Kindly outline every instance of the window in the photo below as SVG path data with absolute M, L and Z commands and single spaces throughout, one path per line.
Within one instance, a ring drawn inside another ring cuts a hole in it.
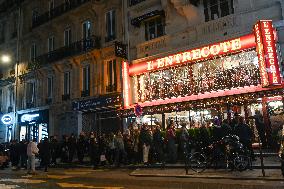
M 208 21 L 218 19 L 218 18 L 226 16 L 234 13 L 233 2 L 233 0 L 203 0 L 204 8 L 205 21 L 207 22 Z
M 70 72 L 65 72 L 64 75 L 64 89 L 63 94 L 66 95 L 70 95 Z
M 163 36 L 165 33 L 165 21 L 163 17 L 158 17 L 145 21 L 145 39 L 147 40 L 151 40 L 155 38 Z
M 53 77 L 51 76 L 47 78 L 47 96 L 48 98 L 52 98 L 53 94 Z
M 55 0 L 50 0 L 49 3 L 49 12 L 52 13 L 55 6 L 54 1 Z
M 117 77 L 116 64 L 116 60 L 114 59 L 115 60 L 111 60 L 107 62 L 107 67 L 108 81 L 107 92 L 111 92 L 116 91 Z
M 48 38 L 48 52 L 50 52 L 54 50 L 54 36 L 52 36 Z
M 14 100 L 14 89 L 15 88 L 11 87 L 9 89 L 9 107 L 13 107 L 13 106 L 14 102 L 13 104 Z
M 3 24 L 0 24 L 0 43 L 4 43 L 5 41 L 5 23 L 1 23 Z
M 84 92 L 89 91 L 90 87 L 90 66 L 88 65 L 84 67 L 83 68 L 83 75 L 82 73 L 83 77 L 83 90 Z
M 34 42 L 31 46 L 30 51 L 30 60 L 33 61 L 34 61 L 37 56 L 37 47 L 35 43 Z
M 83 28 L 82 33 L 82 37 L 83 39 L 87 39 L 91 37 L 91 22 L 89 21 L 85 21 L 82 25 L 82 30 Z
M 29 82 L 27 83 L 26 94 L 26 100 L 27 104 L 30 103 L 30 104 L 34 103 L 35 99 L 35 83 L 33 82 Z
M 115 17 L 115 10 L 112 10 L 106 13 L 106 34 L 107 32 L 106 40 L 107 42 L 115 39 L 116 38 L 115 34 L 116 35 Z
M 33 22 L 37 21 L 37 19 L 39 15 L 39 14 L 37 10 L 33 10 L 32 13 L 32 22 Z
M 64 30 L 64 46 L 69 46 L 71 43 L 71 28 L 68 28 Z

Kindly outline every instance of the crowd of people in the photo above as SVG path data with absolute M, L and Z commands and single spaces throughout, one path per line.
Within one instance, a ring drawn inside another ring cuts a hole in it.
M 81 164 L 86 162 L 85 156 L 87 156 L 94 168 L 107 165 L 119 167 L 122 163 L 123 165 L 134 164 L 138 164 L 142 163 L 146 165 L 153 163 L 175 163 L 180 160 L 183 160 L 183 155 L 184 147 L 192 138 L 189 133 L 185 123 L 180 123 L 181 128 L 177 128 L 177 124 L 173 121 L 168 124 L 168 128 L 163 131 L 159 125 L 130 125 L 128 129 L 123 133 L 120 132 L 116 133 L 103 134 L 99 136 L 94 132 L 87 134 L 82 131 L 77 138 L 73 133 L 69 136 L 66 135 L 62 136 L 62 140 L 58 140 L 56 136 L 52 136 L 49 138 L 45 138 L 37 144 L 35 140 L 29 142 L 25 140 L 20 141 L 14 140 L 9 144 L 6 145 L 5 149 L 9 149 L 9 153 L 4 154 L 4 149 L 3 144 L 0 150 L 0 156 L 5 158 L 0 159 L 0 165 L 2 169 L 9 164 L 5 163 L 9 159 L 12 169 L 27 168 L 31 172 L 35 172 L 35 160 L 37 156 L 40 160 L 40 167 L 47 171 L 48 166 L 55 165 L 60 162 L 69 163 L 77 162 Z M 210 135 L 206 124 L 202 125 L 195 137 L 194 140 L 202 141 L 204 145 L 208 145 L 213 141 L 219 140 L 223 137 L 230 134 L 234 134 L 239 136 L 241 142 L 246 146 L 251 149 L 252 136 L 252 132 L 250 128 L 244 121 L 244 117 L 238 117 L 229 124 L 226 120 L 221 121 L 217 120 L 213 121 L 212 133 Z

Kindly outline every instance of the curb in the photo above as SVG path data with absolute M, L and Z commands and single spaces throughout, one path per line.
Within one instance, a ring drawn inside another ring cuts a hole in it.
M 272 178 L 265 176 L 267 177 L 260 177 L 262 176 L 256 177 L 239 177 L 227 176 L 209 175 L 190 175 L 180 175 L 162 174 L 144 174 L 130 173 L 129 176 L 140 177 L 160 177 L 177 178 L 186 178 L 203 179 L 221 179 L 238 180 L 257 180 L 274 181 L 284 181 L 284 177 L 282 178 L 276 178 L 270 177 Z

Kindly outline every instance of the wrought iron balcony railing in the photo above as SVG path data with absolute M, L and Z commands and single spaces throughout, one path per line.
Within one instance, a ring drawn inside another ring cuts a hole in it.
M 35 63 L 39 64 L 39 66 L 43 66 L 50 63 L 57 61 L 58 61 L 67 57 L 68 57 L 81 54 L 91 50 L 100 48 L 100 38 L 96 36 L 93 36 L 87 39 L 83 39 L 79 41 L 69 44 L 71 45 L 65 46 L 45 54 L 39 56 L 35 58 Z
M 106 86 L 106 92 L 110 93 L 111 92 L 116 92 L 117 91 L 117 87 L 114 83 L 114 85 L 110 85 Z
M 34 19 L 33 18 L 32 24 L 32 28 L 34 28 L 47 22 L 57 17 L 62 15 L 67 12 L 76 8 L 82 5 L 87 2 L 92 1 L 90 0 L 70 0 L 63 3 L 53 9 L 49 11 L 45 12 Z
M 62 101 L 65 101 L 70 100 L 70 94 L 66 94 L 62 95 Z
M 129 0 L 129 6 L 133 6 L 144 1 L 147 1 L 145 0 Z

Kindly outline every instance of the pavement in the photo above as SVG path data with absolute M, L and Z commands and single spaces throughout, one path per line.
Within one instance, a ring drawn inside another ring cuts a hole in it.
M 51 168 L 47 173 L 37 169 L 37 175 L 27 175 L 25 170 L 12 171 L 11 169 L 0 170 L 0 189 L 55 189 L 76 188 L 87 189 L 91 188 L 98 189 L 228 189 L 274 189 L 284 189 L 284 180 L 255 180 L 252 176 L 249 180 L 226 179 L 219 177 L 218 179 L 177 177 L 167 177 L 145 176 L 146 177 L 130 176 L 143 170 L 115 169 L 108 169 L 102 168 L 95 170 L 88 168 L 73 168 L 65 169 Z M 165 174 L 176 173 L 184 174 L 183 169 L 169 169 L 159 170 L 148 168 L 147 171 L 156 174 L 161 171 Z M 242 176 L 252 174 L 252 172 L 241 172 Z M 269 173 L 270 177 L 275 177 L 278 175 L 273 175 Z M 207 171 L 203 174 L 210 175 Z M 212 172 L 211 173 L 212 175 L 217 173 Z M 275 171 L 273 174 L 277 174 Z

